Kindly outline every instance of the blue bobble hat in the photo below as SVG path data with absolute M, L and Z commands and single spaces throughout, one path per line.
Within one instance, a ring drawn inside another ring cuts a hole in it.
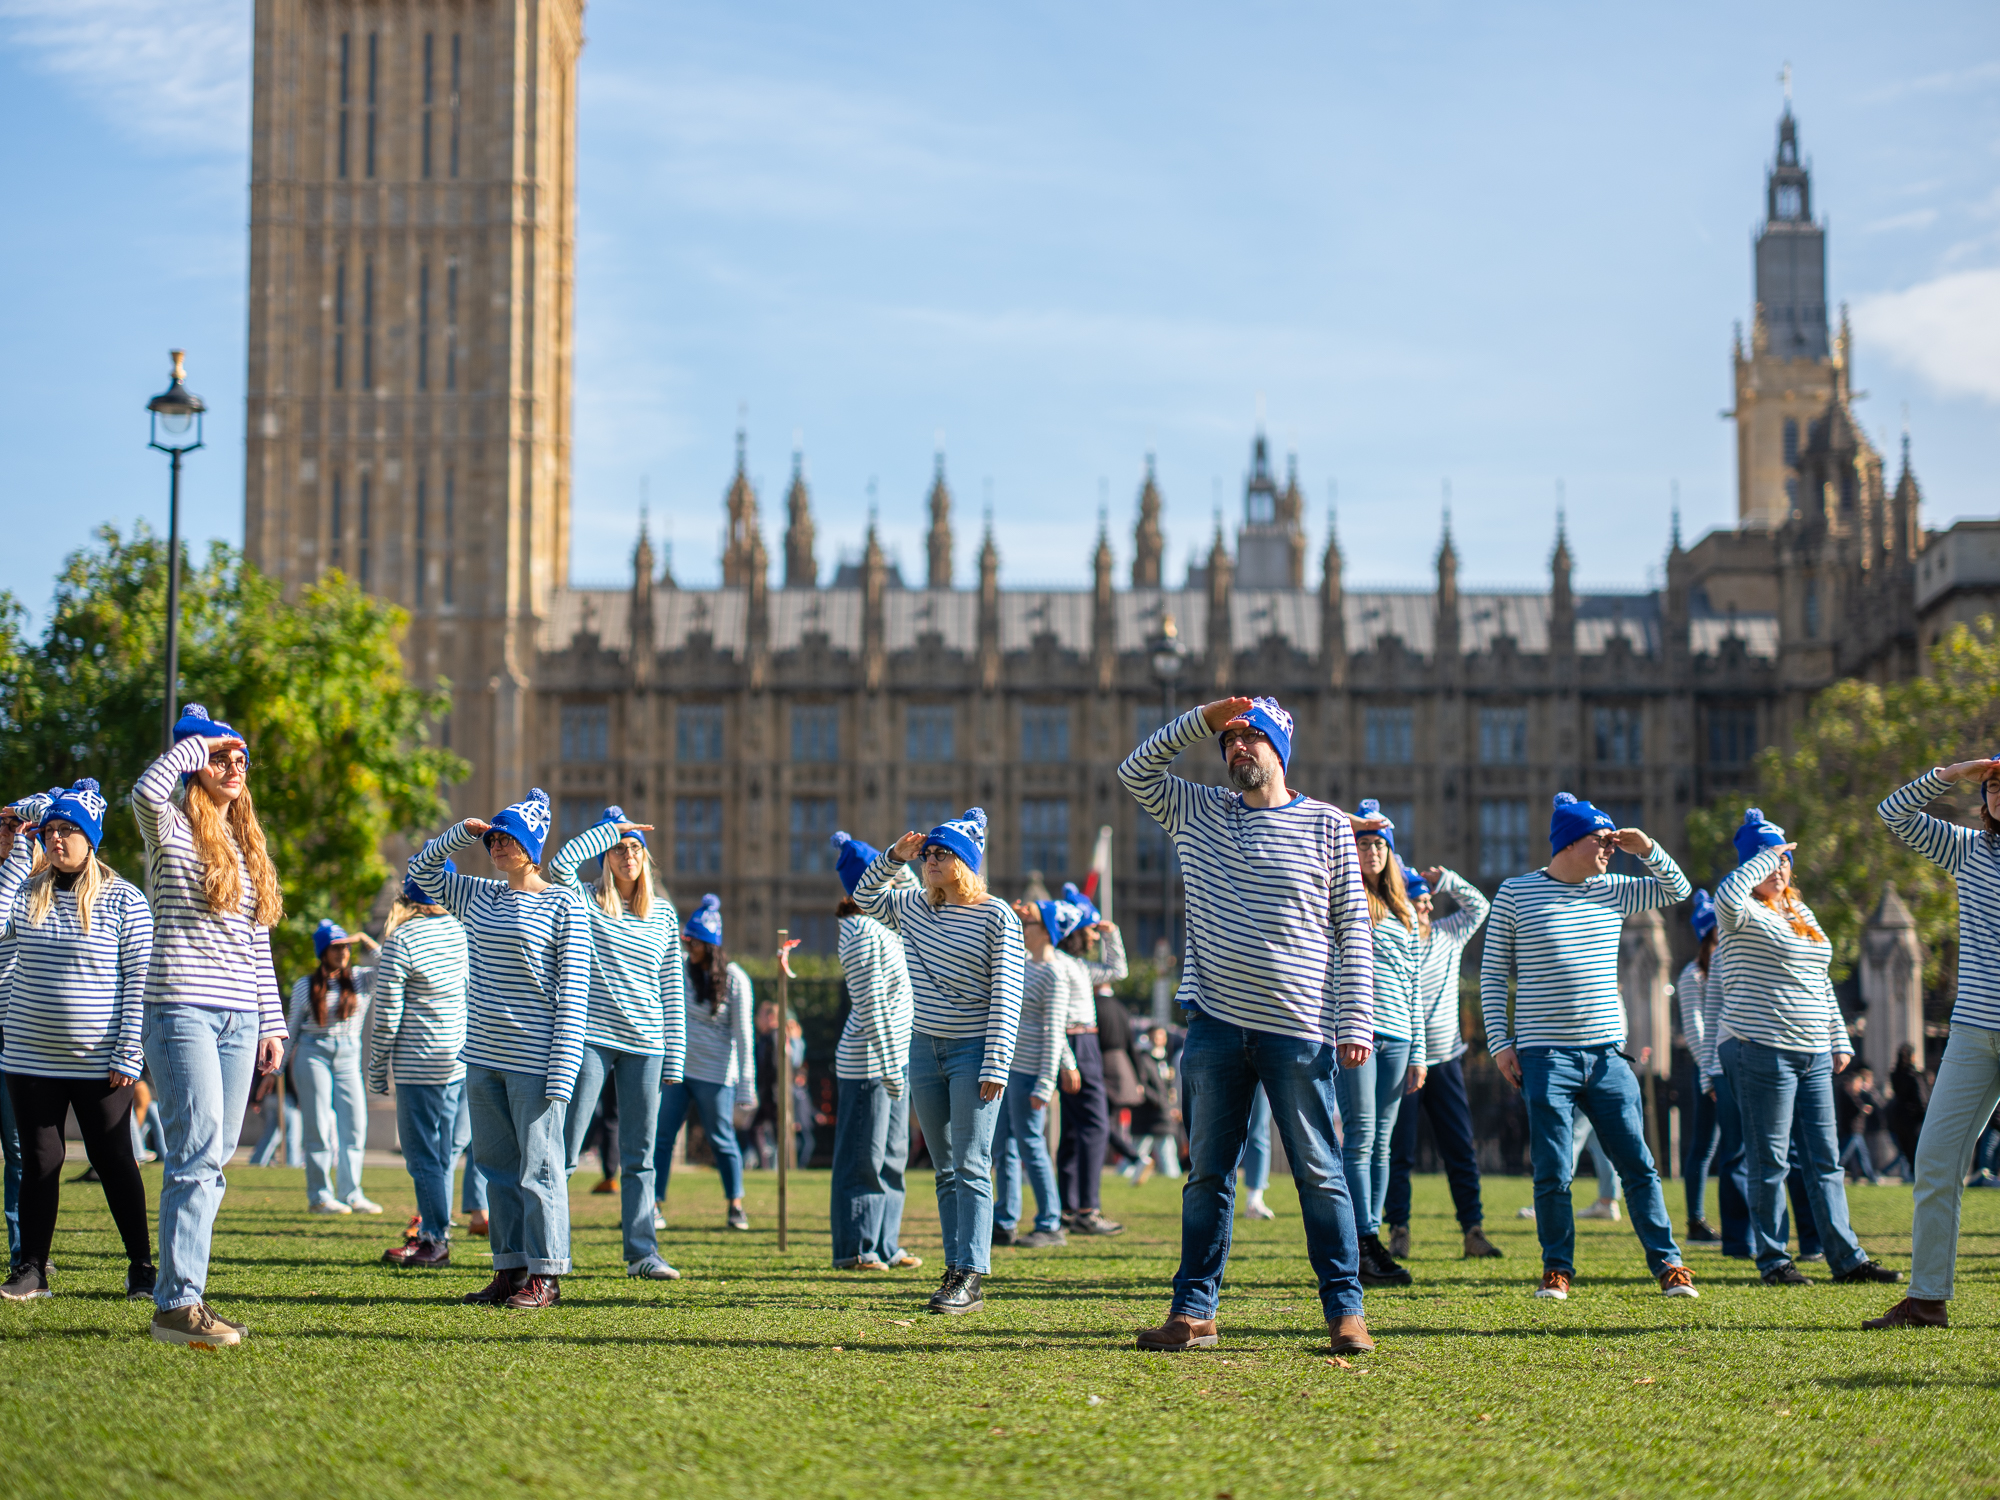
M 1707 890 L 1699 889 L 1694 893 L 1691 912 L 1691 923 L 1698 940 L 1704 940 L 1718 928 L 1718 917 L 1713 899 Z
M 1288 771 L 1295 721 L 1274 697 L 1255 697 L 1250 709 L 1223 726 L 1224 734 L 1232 724 L 1247 724 L 1261 733 L 1270 741 L 1284 768 Z
M 1083 925 L 1091 925 L 1103 920 L 1101 912 L 1096 908 L 1091 898 L 1085 894 L 1072 882 L 1064 882 L 1058 900 L 1077 906 L 1084 914 Z
M 1558 853 L 1579 840 L 1601 831 L 1615 831 L 1617 825 L 1614 819 L 1597 807 L 1566 792 L 1555 795 L 1550 828 L 1550 844 L 1552 853 Z
M 489 845 L 493 833 L 503 832 L 514 838 L 527 853 L 532 862 L 539 865 L 551 820 L 551 808 L 548 796 L 541 788 L 532 788 L 528 798 L 507 808 L 493 818 L 489 832 L 484 836 Z
M 1052 942 L 1059 944 L 1087 924 L 1093 912 L 1088 907 L 1066 899 L 1036 902 L 1042 923 Z
M 314 930 L 313 940 L 316 956 L 323 959 L 330 946 L 351 942 L 350 935 L 341 927 L 330 919 L 323 919 Z
M 1746 863 L 1764 849 L 1787 842 L 1784 830 L 1765 819 L 1761 809 L 1753 807 L 1745 809 L 1743 822 L 1732 838 L 1740 863 Z
M 720 898 L 711 892 L 703 896 L 684 924 L 683 932 L 689 937 L 719 948 L 723 941 L 723 931 Z
M 1413 902 L 1420 898 L 1432 895 L 1432 888 L 1426 880 L 1413 869 L 1405 870 L 1405 883 L 1407 896 Z
M 617 824 L 633 821 L 627 815 L 620 805 L 613 804 L 604 809 L 598 820 L 598 824 Z M 650 848 L 643 832 L 634 828 L 622 835 L 621 841 L 626 838 L 635 839 L 644 847 Z
M 190 702 L 184 705 L 182 714 L 173 727 L 172 738 L 176 746 L 190 737 L 230 738 L 245 742 L 246 767 L 249 760 L 247 742 L 242 735 L 227 723 L 212 719 L 204 705 Z M 190 779 L 185 773 L 182 780 Z
M 932 829 L 924 840 L 924 846 L 941 846 L 949 850 L 976 873 L 981 869 L 986 842 L 987 816 L 982 807 L 971 807 L 960 818 L 947 821 Z
M 836 871 L 847 894 L 851 897 L 869 866 L 879 857 L 881 851 L 844 831 L 837 831 L 829 838 L 836 850 Z M 897 869 L 893 884 L 913 884 L 915 877 L 906 865 Z
M 1365 798 L 1359 805 L 1358 815 L 1364 819 L 1383 818 L 1384 827 L 1358 831 L 1356 837 L 1380 837 L 1393 852 L 1395 848 L 1394 823 L 1382 813 L 1379 801 L 1373 798 Z
M 81 830 L 93 850 L 97 849 L 102 839 L 103 822 L 108 806 L 97 781 L 89 777 L 79 780 L 66 790 L 51 792 L 51 804 L 43 815 L 42 825 L 45 830 L 49 821 L 60 820 L 72 824 Z
M 423 890 L 415 881 L 412 875 L 407 871 L 402 890 L 403 898 L 415 904 L 424 905 L 438 904 L 435 898 Z M 445 873 L 456 874 L 456 866 L 454 861 L 447 859 L 441 867 Z

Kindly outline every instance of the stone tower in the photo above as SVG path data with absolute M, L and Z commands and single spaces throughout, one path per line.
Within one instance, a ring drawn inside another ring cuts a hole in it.
M 450 680 L 454 704 L 439 736 L 475 768 L 454 798 L 461 810 L 489 810 L 525 793 L 534 749 L 529 700 L 538 622 L 567 573 L 570 492 L 575 89 L 583 0 L 525 0 L 512 6 L 469 6 L 437 0 L 381 0 L 366 6 L 319 0 L 256 0 L 254 46 L 245 543 L 249 558 L 295 592 L 332 567 L 409 610 L 408 665 L 421 683 Z
M 953 540 L 950 518 L 952 498 L 946 482 L 944 453 L 940 450 L 936 456 L 934 480 L 927 500 L 931 522 L 927 540 L 927 584 L 931 589 L 949 589 L 952 585 L 952 552 Z

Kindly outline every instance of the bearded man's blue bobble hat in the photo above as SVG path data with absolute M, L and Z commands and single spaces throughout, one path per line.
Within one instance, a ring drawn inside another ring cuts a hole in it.
M 684 923 L 683 931 L 689 937 L 718 948 L 723 944 L 723 929 L 720 897 L 712 893 L 704 895 Z
M 73 824 L 82 831 L 92 849 L 96 850 L 101 843 L 104 817 L 109 806 L 96 779 L 84 778 L 77 781 L 69 789 L 51 792 L 51 804 L 43 815 L 42 826 L 45 831 L 49 821 L 60 820 Z
M 1786 843 L 1785 831 L 1781 827 L 1766 820 L 1760 808 L 1746 808 L 1743 821 L 1732 838 L 1740 864 L 1746 863 L 1763 849 Z
M 1406 894 L 1413 901 L 1432 894 L 1432 888 L 1422 875 L 1413 870 L 1406 870 L 1405 875 Z
M 1378 837 L 1384 841 L 1393 852 L 1395 848 L 1394 823 L 1382 813 L 1379 801 L 1373 798 L 1364 798 L 1359 805 L 1358 816 L 1364 819 L 1382 818 L 1383 827 L 1357 831 L 1356 838 Z
M 531 862 L 539 864 L 551 821 L 551 806 L 547 793 L 540 788 L 532 788 L 528 798 L 505 809 L 491 820 L 491 826 L 485 838 L 489 845 L 492 834 L 503 832 L 514 838 L 526 852 Z
M 403 898 L 414 904 L 425 905 L 438 904 L 434 898 L 420 887 L 406 869 L 406 876 L 402 890 Z M 448 859 L 443 862 L 442 871 L 448 874 L 455 874 L 457 868 L 454 861 Z
M 1059 944 L 1085 925 L 1089 917 L 1086 907 L 1065 899 L 1040 901 L 1036 903 L 1042 924 L 1052 942 Z
M 1552 853 L 1559 853 L 1572 844 L 1599 831 L 1615 830 L 1617 825 L 1614 819 L 1597 807 L 1566 792 L 1555 795 L 1550 828 L 1550 844 Z
M 1690 913 L 1691 925 L 1698 940 L 1704 940 L 1717 929 L 1719 919 L 1713 899 L 1706 889 L 1698 889 L 1694 894 Z
M 341 927 L 330 919 L 323 919 L 313 931 L 313 940 L 316 956 L 323 959 L 330 946 L 351 942 L 350 935 Z
M 1270 741 L 1284 768 L 1288 771 L 1295 721 L 1274 697 L 1257 697 L 1252 699 L 1252 707 L 1229 723 L 1243 722 L 1262 733 Z M 1230 726 L 1225 724 L 1223 732 Z
M 632 822 L 620 805 L 613 804 L 605 808 L 597 821 L 599 825 Z M 621 840 L 626 838 L 635 839 L 644 847 L 650 848 L 643 832 L 635 828 L 623 834 Z
M 925 847 L 935 845 L 947 848 L 975 873 L 981 869 L 987 838 L 987 816 L 982 807 L 968 808 L 960 818 L 946 821 L 931 830 L 924 840 Z

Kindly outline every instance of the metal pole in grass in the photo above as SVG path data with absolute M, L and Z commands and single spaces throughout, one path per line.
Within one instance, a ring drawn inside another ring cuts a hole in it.
M 772 1042 L 776 1115 L 777 1153 L 777 1248 L 781 1253 L 788 1252 L 788 1183 L 790 1158 L 793 1151 L 791 1109 L 791 1067 L 789 1057 L 789 952 L 798 942 L 789 938 L 787 928 L 777 932 L 779 969 L 776 1025 Z

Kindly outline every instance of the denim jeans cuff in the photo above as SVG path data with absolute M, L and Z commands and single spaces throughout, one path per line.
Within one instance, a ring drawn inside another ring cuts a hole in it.
M 558 1259 L 548 1258 L 531 1258 L 523 1257 L 523 1264 L 531 1275 L 554 1276 L 563 1276 L 571 1273 L 571 1260 L 566 1257 Z
M 502 1270 L 518 1270 L 528 1268 L 529 1258 L 522 1252 L 503 1252 L 494 1255 L 492 1261 L 493 1268 L 497 1271 Z

